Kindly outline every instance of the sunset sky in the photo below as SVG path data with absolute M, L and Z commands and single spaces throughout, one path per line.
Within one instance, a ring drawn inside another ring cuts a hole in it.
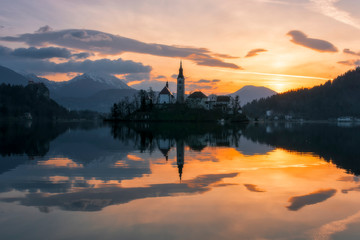
M 96 71 L 114 74 L 131 86 L 138 89 L 147 89 L 151 86 L 156 90 L 162 89 L 166 81 L 170 81 L 170 90 L 176 91 L 175 84 L 180 60 L 183 60 L 184 73 L 186 78 L 186 92 L 201 90 L 208 94 L 213 93 L 221 94 L 233 92 L 246 85 L 264 86 L 280 92 L 295 88 L 318 85 L 360 64 L 360 16 L 360 1 L 356 0 L 175 0 L 103 0 L 32 0 L 0 0 L 0 64 L 12 69 L 34 73 L 52 80 L 65 81 L 85 72 Z

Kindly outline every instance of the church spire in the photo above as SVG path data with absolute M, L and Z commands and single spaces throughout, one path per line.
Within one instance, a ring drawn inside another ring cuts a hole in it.
M 180 61 L 180 65 L 178 78 L 184 78 L 183 74 L 182 61 L 181 59 Z

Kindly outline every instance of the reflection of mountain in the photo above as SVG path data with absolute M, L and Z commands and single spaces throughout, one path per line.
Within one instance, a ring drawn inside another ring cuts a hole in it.
M 3 198 L 2 201 L 9 202 L 15 202 L 19 201 L 21 205 L 30 206 L 37 206 L 41 210 L 46 212 L 48 207 L 59 207 L 64 210 L 73 211 L 98 211 L 107 206 L 126 203 L 138 199 L 157 197 L 171 196 L 180 194 L 188 194 L 203 193 L 209 191 L 214 187 L 213 184 L 220 183 L 225 178 L 232 178 L 237 176 L 237 173 L 230 173 L 226 174 L 214 174 L 199 176 L 195 179 L 183 181 L 181 184 L 170 183 L 166 184 L 154 184 L 147 187 L 121 188 L 103 188 L 87 189 L 76 192 L 53 195 L 49 195 L 38 193 L 27 194 L 24 198 Z M 221 186 L 226 186 L 226 184 L 222 184 Z
M 249 126 L 244 133 L 244 136 L 252 141 L 270 145 L 276 147 L 284 148 L 293 151 L 314 153 L 325 159 L 326 161 L 330 161 L 339 167 L 345 169 L 349 172 L 359 175 L 360 173 L 360 161 L 359 163 L 360 149 L 358 144 L 360 141 L 360 127 L 341 128 L 335 125 L 323 124 L 290 124 L 288 123 L 284 125 L 267 125 Z

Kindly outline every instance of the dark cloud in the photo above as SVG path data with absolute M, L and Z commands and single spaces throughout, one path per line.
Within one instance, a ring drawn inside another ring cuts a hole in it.
M 141 63 L 134 62 L 129 60 L 125 61 L 120 58 L 116 60 L 102 59 L 97 60 L 93 61 L 89 60 L 79 61 L 75 61 L 71 60 L 63 63 L 56 63 L 45 60 L 35 59 L 29 59 L 15 58 L 4 57 L 0 56 L 0 65 L 2 65 L 15 70 L 23 70 L 40 75 L 51 73 L 62 73 L 75 72 L 80 73 L 97 71 L 98 72 L 102 72 L 110 74 L 117 74 L 140 73 L 148 73 L 152 70 L 150 66 L 145 66 Z
M 170 78 L 177 79 L 178 75 L 179 74 L 174 74 L 170 76 L 172 77 Z
M 0 46 L 0 56 L 5 56 L 10 57 L 14 56 L 20 58 L 46 59 L 55 58 L 61 58 L 68 59 L 72 58 L 77 59 L 83 59 L 89 57 L 94 55 L 91 53 L 84 52 L 73 54 L 72 54 L 70 50 L 65 48 L 51 47 L 37 48 L 33 47 L 27 48 L 20 48 L 12 49 L 2 46 Z
M 126 74 L 124 78 L 125 78 L 125 82 L 140 81 L 144 80 L 148 80 L 150 79 L 150 75 L 149 72 L 142 73 L 142 72 L 140 73 L 134 73 Z
M 153 78 L 157 80 L 158 79 L 165 79 L 167 78 L 163 75 L 159 75 Z
M 18 48 L 13 50 L 12 55 L 19 57 L 30 58 L 44 59 L 53 58 L 70 58 L 72 55 L 70 51 L 68 49 L 64 48 L 49 47 L 45 48 L 39 48 L 32 47 L 28 48 Z
M 209 80 L 205 79 L 201 79 L 197 81 L 192 82 L 194 83 L 201 84 L 214 84 L 221 81 L 222 80 L 217 79 Z
M 304 206 L 316 204 L 322 202 L 335 195 L 336 193 L 336 189 L 329 189 L 325 190 L 320 190 L 306 195 L 293 197 L 288 200 L 292 204 L 286 208 L 292 211 L 296 211 L 304 207 Z
M 294 30 L 289 32 L 288 31 L 287 35 L 292 37 L 291 41 L 296 44 L 315 50 L 321 52 L 336 52 L 338 51 L 336 47 L 331 43 L 327 41 L 318 39 L 310 38 L 305 34 L 300 31 Z
M 360 56 L 360 52 L 355 52 L 349 49 L 344 49 L 343 52 L 344 53 L 357 56 Z
M 249 191 L 256 192 L 265 192 L 265 190 L 263 190 L 257 187 L 259 186 L 252 184 L 244 184 L 244 185 Z
M 37 33 L 44 33 L 49 32 L 54 30 L 49 26 L 47 25 L 44 26 L 39 28 L 36 32 Z
M 336 63 L 349 66 L 360 66 L 360 59 L 356 60 L 349 60 L 339 61 Z
M 267 51 L 266 49 L 258 48 L 259 49 L 254 49 L 249 51 L 245 57 L 252 57 L 256 56 L 260 53 L 262 52 L 266 52 Z
M 70 29 L 58 31 L 46 31 L 46 27 L 39 32 L 23 34 L 18 36 L 13 36 L 1 37 L 0 40 L 14 42 L 23 42 L 31 46 L 42 46 L 46 44 L 54 44 L 58 46 L 97 52 L 105 54 L 120 54 L 124 52 L 131 52 L 155 55 L 157 56 L 172 57 L 187 59 L 192 61 L 199 65 L 239 69 L 243 69 L 235 64 L 222 61 L 220 58 L 235 58 L 225 54 L 213 53 L 205 48 L 182 47 L 151 43 L 146 43 L 132 39 L 93 30 L 88 30 Z
M 80 53 L 72 54 L 72 58 L 73 57 L 76 59 L 84 59 L 94 55 L 94 54 L 86 52 L 82 52 Z
M 203 79 L 196 81 L 196 83 L 209 83 L 212 81 L 210 80 Z

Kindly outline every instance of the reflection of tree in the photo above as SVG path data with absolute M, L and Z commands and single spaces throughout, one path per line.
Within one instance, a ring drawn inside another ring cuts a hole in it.
M 357 175 L 360 175 L 360 150 L 359 146 L 360 138 L 360 127 L 341 128 L 334 125 L 324 124 L 306 124 L 302 125 L 298 124 L 288 125 L 253 125 L 248 127 L 244 133 L 244 136 L 255 142 L 272 145 L 272 146 L 294 151 L 315 153 L 329 162 L 336 164 L 337 166 Z

